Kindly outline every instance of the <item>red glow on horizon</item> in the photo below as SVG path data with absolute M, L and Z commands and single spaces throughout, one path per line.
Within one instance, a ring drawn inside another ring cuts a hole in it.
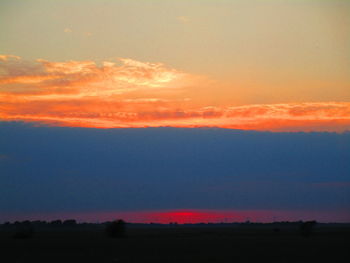
M 246 221 L 266 223 L 276 221 L 299 221 L 316 220 L 319 222 L 350 222 L 350 216 L 349 211 L 328 211 L 286 210 L 216 210 L 194 209 L 179 209 L 175 210 L 143 211 L 90 212 L 72 213 L 52 213 L 30 214 L 14 214 L 2 215 L 1 219 L 5 221 L 40 220 L 50 221 L 59 219 L 63 220 L 68 219 L 75 219 L 79 222 L 102 222 L 120 219 L 130 223 L 158 223 L 162 224 L 175 223 L 181 224 L 188 223 L 221 223 L 244 222 Z
M 225 212 L 208 211 L 200 210 L 177 210 L 179 211 L 158 212 L 150 213 L 149 217 L 153 218 L 153 222 L 166 223 L 170 223 L 170 222 L 182 224 L 185 223 L 198 223 L 219 222 L 223 222 L 228 219 L 224 217 L 229 217 L 233 219 L 231 213 Z M 241 217 L 234 216 L 237 220 L 241 220 Z

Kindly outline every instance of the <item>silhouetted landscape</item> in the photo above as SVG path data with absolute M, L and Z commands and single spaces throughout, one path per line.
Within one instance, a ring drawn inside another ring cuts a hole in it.
M 350 0 L 67 0 L 0 0 L 0 263 L 261 263 L 328 263 L 349 262 L 350 216 Z
M 126 223 L 122 220 L 100 223 L 78 223 L 74 220 L 56 220 L 51 222 L 39 221 L 8 222 L 1 225 L 0 243 L 3 262 L 255 262 L 261 260 L 272 262 L 347 262 L 349 255 L 346 243 L 350 236 L 350 224 L 338 223 L 318 223 L 311 221 L 260 223 L 217 223 L 179 224 L 175 223 L 165 224 L 158 224 L 154 223 L 146 224 Z

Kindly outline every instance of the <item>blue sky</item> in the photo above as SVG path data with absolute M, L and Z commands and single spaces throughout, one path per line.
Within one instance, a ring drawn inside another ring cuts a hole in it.
M 350 219 L 350 162 L 350 133 L 280 133 L 215 129 L 148 128 L 140 129 L 97 129 L 35 126 L 16 122 L 2 122 L 0 126 L 0 185 L 1 189 L 0 210 L 8 219 L 15 218 L 15 215 L 82 212 L 97 213 L 109 211 L 144 211 L 178 209 L 242 210 L 267 210 L 295 212 L 296 218 L 300 211 L 313 211 L 318 213 L 333 214 L 335 220 L 345 221 Z

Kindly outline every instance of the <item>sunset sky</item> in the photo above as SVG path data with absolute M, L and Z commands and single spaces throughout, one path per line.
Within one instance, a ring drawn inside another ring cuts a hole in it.
M 0 185 L 6 197 L 0 200 L 0 210 L 9 218 L 54 214 L 69 214 L 92 219 L 91 214 L 110 215 L 118 211 L 135 220 L 157 220 L 149 211 L 173 213 L 187 216 L 197 210 L 202 217 L 212 211 L 216 221 L 246 211 L 237 220 L 255 216 L 256 220 L 271 220 L 273 213 L 286 218 L 313 217 L 305 211 L 311 210 L 322 220 L 350 221 L 350 168 L 346 161 L 350 154 L 350 1 L 342 0 L 67 0 L 2 0 L 0 4 Z M 125 184 L 119 199 L 108 190 L 109 196 L 101 197 L 103 190 L 92 188 L 94 180 Z M 132 186 L 161 195 L 169 192 L 169 200 L 151 205 L 151 195 L 142 191 L 134 193 L 135 200 L 130 197 Z M 83 166 L 85 162 L 97 163 L 94 172 L 103 171 L 100 175 L 92 174 Z M 148 148 L 158 159 L 165 155 L 170 157 L 150 165 Z M 62 201 L 73 190 L 78 192 L 71 206 Z M 242 205 L 232 205 L 228 200 L 233 192 L 238 192 L 235 203 L 242 197 Z M 250 140 L 270 149 L 259 149 L 271 157 L 257 153 Z M 36 190 L 41 181 L 48 189 L 55 188 L 55 197 L 51 191 Z M 237 163 L 230 159 L 243 151 L 245 157 Z M 174 152 L 165 145 L 179 142 L 179 149 Z M 282 193 L 290 181 L 295 182 L 285 197 Z M 78 203 L 90 196 L 91 206 Z M 52 206 L 37 200 L 52 198 Z M 312 159 L 308 164 L 303 160 L 295 161 L 298 156 Z M 181 198 L 175 198 L 179 189 L 186 189 Z M 276 194 L 266 199 L 260 197 L 270 191 Z M 202 138 L 202 146 L 195 141 L 197 132 Z M 33 197 L 33 205 L 27 204 L 26 196 Z M 212 184 L 216 190 L 208 190 L 203 184 Z M 132 200 L 124 207 L 118 200 Z M 254 160 L 263 166 L 249 167 Z M 134 157 L 140 167 L 132 169 Z M 305 193 L 303 198 L 295 198 L 300 191 Z M 57 145 L 56 138 L 62 138 L 62 146 Z M 150 183 L 144 178 L 153 173 Z M 291 148 L 291 153 L 277 147 Z M 284 200 L 278 205 L 273 198 Z M 40 134 L 47 140 L 41 143 Z M 237 164 L 237 171 L 229 165 Z M 55 180 L 63 180 L 54 187 Z M 121 179 L 120 173 L 129 174 Z M 190 192 L 203 191 L 191 196 Z M 144 214 L 131 214 L 142 210 Z M 119 156 L 117 160 L 108 155 Z

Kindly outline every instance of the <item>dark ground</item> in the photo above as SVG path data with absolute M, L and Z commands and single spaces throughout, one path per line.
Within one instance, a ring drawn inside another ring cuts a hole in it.
M 192 262 L 276 262 L 280 263 L 287 262 L 350 262 L 349 249 L 350 227 L 328 227 L 316 228 L 314 234 L 309 237 L 302 237 L 296 229 L 285 229 L 281 228 L 279 232 L 267 227 L 235 227 L 231 226 L 219 227 L 196 227 L 170 226 L 168 227 L 127 227 L 127 237 L 121 238 L 110 238 L 106 236 L 102 229 L 81 230 L 39 231 L 34 233 L 33 237 L 26 239 L 17 239 L 9 232 L 4 231 L 0 232 L 0 262 L 7 263 L 18 262 L 45 262 L 49 263 L 62 262 L 143 262 Z

